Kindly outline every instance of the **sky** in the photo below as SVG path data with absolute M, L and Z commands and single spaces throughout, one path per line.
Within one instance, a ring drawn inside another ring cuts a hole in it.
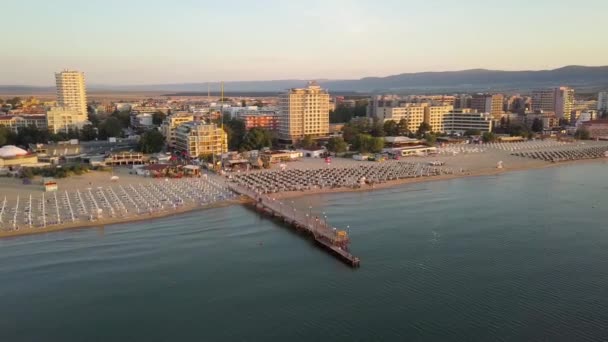
M 54 85 L 54 72 L 67 68 L 85 71 L 88 85 L 123 85 L 290 79 L 352 79 L 370 76 L 385 76 L 409 72 L 460 70 L 478 68 L 509 70 L 529 70 L 550 69 L 568 65 L 608 65 L 608 20 L 608 0 L 565 1 L 559 0 L 302 0 L 214 0 L 3 0 L 0 9 L 3 46 L 0 50 L 0 85 Z

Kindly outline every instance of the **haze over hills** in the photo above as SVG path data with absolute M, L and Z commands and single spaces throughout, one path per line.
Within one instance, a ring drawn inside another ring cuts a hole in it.
M 320 85 L 334 92 L 359 92 L 363 93 L 404 92 L 410 93 L 423 92 L 465 92 L 488 91 L 523 91 L 539 88 L 565 85 L 573 87 L 580 91 L 592 91 L 608 88 L 608 66 L 567 66 L 552 70 L 528 71 L 508 71 L 477 69 L 459 71 L 406 73 L 384 77 L 371 77 L 349 80 L 317 80 Z M 192 83 L 163 84 L 141 85 L 102 85 L 88 84 L 89 91 L 157 91 L 172 93 L 206 93 L 208 88 L 208 82 Z M 271 80 L 267 81 L 241 81 L 225 82 L 226 92 L 277 92 L 288 88 L 304 86 L 308 80 Z M 0 86 L 0 93 L 6 94 L 10 93 L 43 92 L 54 91 L 54 87 L 41 87 L 11 86 Z M 212 91 L 219 91 L 219 82 L 214 82 L 209 84 Z

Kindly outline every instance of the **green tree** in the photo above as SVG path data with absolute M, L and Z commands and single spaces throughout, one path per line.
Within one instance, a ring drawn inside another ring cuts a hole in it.
M 119 123 L 121 128 L 128 128 L 130 125 L 130 111 L 121 111 L 115 110 L 110 116 L 117 119 Z
M 113 116 L 112 116 L 104 120 L 100 126 L 99 133 L 100 138 L 105 139 L 111 137 L 120 137 L 122 134 L 122 129 L 123 127 L 119 119 Z
M 15 133 L 8 128 L 3 126 L 0 126 L 0 146 L 9 145 L 13 145 L 17 144 L 17 137 Z
M 161 125 L 163 121 L 166 117 L 166 114 L 161 111 L 155 111 L 152 116 L 153 124 L 156 125 Z
M 22 99 L 19 97 L 13 97 L 13 98 L 6 100 L 6 103 L 11 105 L 13 109 L 21 106 Z
M 243 142 L 243 139 L 246 134 L 246 129 L 245 122 L 241 120 L 237 119 L 232 119 L 228 113 L 223 116 L 224 129 L 227 134 L 228 138 L 228 146 L 230 150 L 238 150 Z
M 97 129 L 92 125 L 84 125 L 80 132 L 81 139 L 84 141 L 88 141 L 95 140 L 97 137 Z
M 398 134 L 401 135 L 407 135 L 409 132 L 407 119 L 403 118 L 399 121 L 398 126 Z
M 426 133 L 431 131 L 432 127 L 426 122 L 422 122 L 419 126 L 417 133 L 419 136 L 423 136 Z
M 348 143 L 353 144 L 355 141 L 357 137 L 361 132 L 358 128 L 350 124 L 346 124 L 343 129 L 342 136 L 343 134 L 343 139 Z
M 374 153 L 380 153 L 384 147 L 384 139 L 380 137 L 374 137 L 371 142 L 370 151 Z
M 384 123 L 384 132 L 385 132 L 387 136 L 396 136 L 400 135 L 400 130 L 398 124 L 393 120 L 389 120 Z
M 300 143 L 299 144 L 301 148 L 308 149 L 313 148 L 316 144 L 316 143 L 312 137 L 313 136 L 307 135 L 300 141 Z
M 590 139 L 590 133 L 586 128 L 582 127 L 578 129 L 577 129 L 574 135 L 575 138 L 581 140 L 586 140 Z
M 428 134 L 425 134 L 424 138 L 428 146 L 433 146 L 436 144 L 437 138 L 434 134 L 426 133 Z
M 335 153 L 335 154 L 342 153 L 346 152 L 347 148 L 347 144 L 346 143 L 342 137 L 333 137 L 329 139 L 327 146 L 328 151 Z
M 259 150 L 265 147 L 272 147 L 272 142 L 273 138 L 271 133 L 265 129 L 259 128 L 252 128 L 245 136 L 241 145 L 240 149 L 247 151 L 255 150 Z
M 481 135 L 481 131 L 477 129 L 469 129 L 464 132 L 464 136 L 477 136 Z
M 370 134 L 374 137 L 383 137 L 387 134 L 386 133 L 384 130 L 384 125 L 381 121 L 377 120 L 375 120 L 371 128 Z
M 156 130 L 150 130 L 143 134 L 140 139 L 139 144 L 139 150 L 144 153 L 158 153 L 163 149 L 165 142 L 164 136 L 160 132 Z
M 485 143 L 491 142 L 495 142 L 497 139 L 496 135 L 494 133 L 490 132 L 484 132 L 482 135 L 482 141 Z
M 533 121 L 531 128 L 533 132 L 541 132 L 543 129 L 543 123 L 541 119 L 539 118 L 535 118 Z

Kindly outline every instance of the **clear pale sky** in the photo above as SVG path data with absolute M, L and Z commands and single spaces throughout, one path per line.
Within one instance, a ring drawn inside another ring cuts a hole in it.
M 67 68 L 85 71 L 88 84 L 144 84 L 244 80 L 347 78 L 382 76 L 407 72 L 457 70 L 475 68 L 512 70 L 553 68 L 568 65 L 608 65 L 608 0 L 563 1 L 559 0 L 314 0 L 299 1 L 251 0 L 4 0 L 1 7 L 2 47 L 0 51 L 0 84 L 54 85 L 54 71 Z

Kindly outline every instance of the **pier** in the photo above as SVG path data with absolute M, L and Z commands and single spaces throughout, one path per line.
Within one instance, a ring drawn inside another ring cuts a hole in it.
M 292 203 L 290 204 L 264 194 L 259 194 L 240 186 L 231 183 L 229 186 L 235 192 L 252 200 L 252 204 L 256 210 L 269 216 L 274 217 L 282 221 L 289 226 L 299 232 L 303 232 L 312 238 L 317 245 L 351 267 L 356 268 L 360 266 L 360 259 L 349 252 L 348 247 L 350 240 L 347 231 L 339 229 L 330 225 L 325 216 L 314 215 L 310 206 L 308 210 L 298 210 Z

